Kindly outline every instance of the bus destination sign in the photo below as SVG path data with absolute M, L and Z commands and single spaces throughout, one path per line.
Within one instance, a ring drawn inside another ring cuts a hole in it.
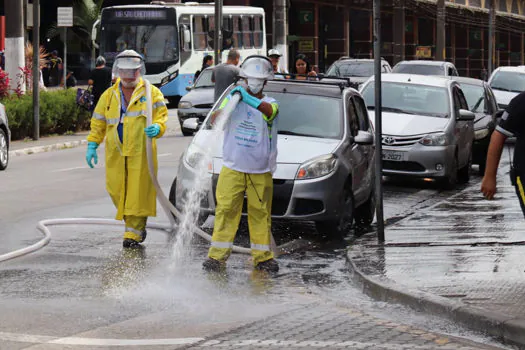
M 166 11 L 158 10 L 147 10 L 138 9 L 134 10 L 118 10 L 113 12 L 113 19 L 126 19 L 147 20 L 166 20 L 167 16 Z

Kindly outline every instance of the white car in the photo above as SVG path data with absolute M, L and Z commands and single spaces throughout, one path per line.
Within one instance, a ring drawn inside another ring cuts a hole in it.
M 488 82 L 494 93 L 499 107 L 501 109 L 505 109 L 513 98 L 521 92 L 525 90 L 525 67 L 523 66 L 514 67 L 508 66 L 500 67 L 493 71 Z
M 9 157 L 9 151 L 10 139 L 11 133 L 8 124 L 8 120 L 6 112 L 4 105 L 0 103 L 0 171 L 6 169 L 8 165 Z
M 453 76 L 459 76 L 458 72 L 456 68 L 453 63 L 445 61 L 419 60 L 410 60 L 406 61 L 402 61 L 396 64 L 392 70 L 393 73 L 413 74 L 424 75 Z
M 453 188 L 457 182 L 468 182 L 474 136 L 474 113 L 470 111 L 466 100 L 458 82 L 444 77 L 437 77 L 392 73 L 382 76 L 382 117 L 383 173 L 389 175 L 405 175 L 423 178 L 433 178 L 442 181 L 447 188 Z M 374 103 L 374 77 L 366 82 L 361 91 L 368 108 L 371 121 L 375 120 Z

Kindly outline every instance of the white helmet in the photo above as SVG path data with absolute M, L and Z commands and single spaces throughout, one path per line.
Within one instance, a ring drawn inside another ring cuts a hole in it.
M 243 78 L 250 79 L 257 79 L 268 80 L 274 78 L 274 74 L 273 67 L 271 61 L 267 57 L 258 55 L 252 55 L 245 59 L 241 66 L 241 70 L 239 76 Z
M 144 60 L 142 56 L 133 50 L 125 50 L 117 55 L 113 66 L 112 70 L 114 77 L 119 78 L 138 78 L 145 75 L 145 69 Z M 139 76 L 136 75 L 138 70 Z

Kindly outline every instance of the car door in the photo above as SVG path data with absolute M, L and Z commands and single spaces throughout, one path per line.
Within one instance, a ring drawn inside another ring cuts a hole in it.
M 375 168 L 374 166 L 375 145 L 373 144 L 371 145 L 360 145 L 358 146 L 362 152 L 364 157 L 364 164 L 365 169 L 363 170 L 365 174 L 363 184 L 363 200 L 369 199 L 369 193 L 368 189 L 371 189 L 374 185 L 373 181 L 375 173 L 373 173 Z M 370 125 L 370 121 L 368 113 L 366 106 L 362 97 L 358 95 L 354 95 L 352 98 L 357 115 L 358 122 L 359 126 L 359 130 L 365 132 L 374 133 Z
M 360 128 L 358 114 L 353 94 L 349 94 L 346 101 L 346 115 L 350 133 L 352 137 L 350 148 L 350 158 L 352 165 L 352 186 L 354 197 L 356 203 L 361 203 L 366 199 L 368 194 L 365 190 L 369 187 L 366 185 L 370 182 L 368 171 L 367 173 L 368 162 L 366 150 L 368 146 L 357 145 L 353 141 L 353 137 L 355 137 L 359 131 Z
M 470 157 L 473 139 L 473 121 L 468 121 L 458 120 L 459 114 L 459 110 L 462 109 L 469 110 L 468 105 L 462 91 L 459 87 L 455 86 L 453 88 L 454 104 L 455 124 L 456 122 L 455 132 L 457 140 L 458 154 L 458 168 L 464 167 L 468 162 Z

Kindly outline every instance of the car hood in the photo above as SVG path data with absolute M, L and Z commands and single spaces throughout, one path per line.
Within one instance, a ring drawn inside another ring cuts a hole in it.
M 450 120 L 447 118 L 407 114 L 388 112 L 382 112 L 382 134 L 388 135 L 405 136 L 419 135 L 443 131 Z M 368 111 L 372 124 L 375 124 L 375 111 Z
M 278 135 L 278 144 L 277 169 L 274 175 L 275 178 L 284 179 L 294 179 L 300 165 L 305 162 L 316 157 L 333 153 L 336 149 L 341 140 L 333 139 L 325 139 L 310 137 L 283 135 Z M 213 155 L 213 165 L 214 173 L 218 173 L 222 166 L 222 147 L 223 133 L 217 136 L 214 131 L 206 130 L 200 130 L 195 136 L 192 143 L 198 145 L 201 149 L 210 150 Z M 210 143 L 210 139 L 215 141 Z
M 182 97 L 180 101 L 185 101 L 190 102 L 194 105 L 205 104 L 214 104 L 214 87 L 210 88 L 197 88 L 192 90 Z
M 493 92 L 496 98 L 496 102 L 500 105 L 508 105 L 512 99 L 513 98 L 519 94 L 515 92 L 504 91 L 495 89 L 493 89 Z

